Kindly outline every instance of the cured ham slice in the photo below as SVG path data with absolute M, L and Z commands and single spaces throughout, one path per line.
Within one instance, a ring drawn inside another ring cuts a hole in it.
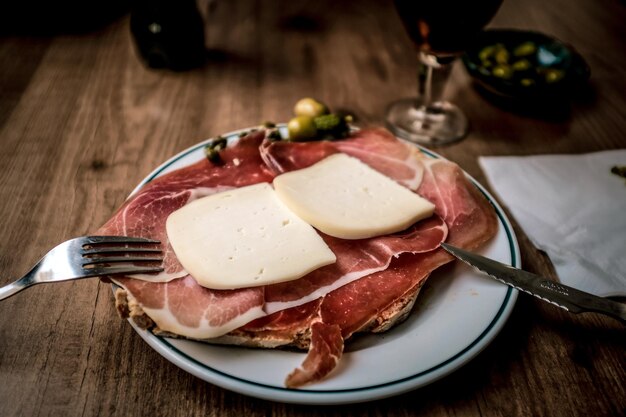
M 299 168 L 298 163 L 308 166 L 315 163 L 316 159 L 340 150 L 360 159 L 399 182 L 412 188 L 436 205 L 436 213 L 444 219 L 448 227 L 450 236 L 448 241 L 461 247 L 475 248 L 496 234 L 497 224 L 494 211 L 486 200 L 468 180 L 457 165 L 445 160 L 428 160 L 414 153 L 410 147 L 398 141 L 383 129 L 359 131 L 350 139 L 333 143 L 322 143 L 307 157 L 290 155 L 287 143 L 274 143 L 263 148 L 262 153 L 269 166 L 281 172 Z M 284 312 L 276 321 L 255 322 L 243 327 L 248 331 L 254 330 L 264 333 L 274 330 L 283 334 L 290 329 L 297 333 L 320 322 L 330 326 L 340 326 L 342 339 L 346 339 L 356 332 L 371 329 L 385 330 L 410 309 L 422 285 L 433 270 L 453 259 L 440 248 L 417 255 L 403 256 L 393 260 L 387 269 L 369 275 L 339 288 L 325 296 L 320 302 L 309 306 L 308 314 L 289 317 Z M 324 350 L 311 343 L 307 356 L 301 367 L 307 372 L 296 372 L 297 378 L 290 375 L 285 382 L 289 386 L 313 382 L 332 369 L 334 357 L 329 357 Z M 291 152 L 299 153 L 298 144 Z M 417 184 L 414 178 L 421 178 Z
M 340 327 L 336 325 L 329 325 L 322 322 L 316 322 L 311 325 L 311 346 L 310 350 L 317 353 L 314 355 L 307 355 L 301 367 L 296 369 L 286 377 L 286 386 L 295 388 L 306 384 L 312 381 L 320 380 L 334 369 L 342 356 L 344 345 Z
M 157 324 L 160 331 L 196 339 L 205 339 L 226 333 L 239 327 L 254 319 L 266 315 L 263 309 L 264 303 L 264 293 L 262 288 L 250 288 L 234 290 L 210 290 L 200 286 L 189 274 L 184 277 L 164 283 L 155 283 L 143 280 L 128 278 L 115 278 L 114 282 L 123 287 L 133 300 L 132 304 L 138 303 L 140 307 L 140 317 L 146 314 L 152 322 Z
M 176 259 L 167 240 L 164 224 L 168 215 L 194 198 L 231 187 L 238 187 L 261 181 L 271 182 L 275 173 L 262 161 L 259 148 L 263 140 L 263 132 L 257 132 L 243 138 L 235 145 L 223 151 L 221 163 L 217 165 L 203 161 L 161 177 L 150 183 L 136 196 L 125 204 L 99 232 L 105 234 L 123 233 L 160 239 L 165 247 L 167 271 L 166 279 L 145 277 L 116 278 L 115 282 L 124 288 L 131 304 L 139 307 L 140 314 L 148 316 L 157 331 L 201 340 L 219 337 L 253 320 L 276 312 L 305 304 L 363 277 L 386 269 L 394 258 L 403 253 L 418 253 L 432 251 L 447 237 L 447 227 L 441 218 L 434 216 L 399 233 L 367 239 L 348 241 L 321 234 L 326 243 L 337 256 L 336 263 L 318 269 L 295 281 L 259 287 L 230 290 L 214 290 L 202 287 L 186 273 Z M 300 162 L 310 159 L 311 155 L 304 147 L 305 155 Z M 319 157 L 323 157 L 327 152 L 319 152 Z M 333 146 L 332 152 L 338 152 Z
M 470 184 L 464 173 L 457 165 L 445 160 L 437 159 L 425 160 L 424 178 L 418 190 L 423 197 L 434 203 L 436 207 L 435 212 L 445 220 L 449 230 L 448 243 L 470 250 L 479 247 L 492 237 L 497 232 L 497 221 L 495 212 L 491 206 L 478 189 Z
M 424 157 L 416 147 L 402 143 L 388 131 L 382 128 L 373 128 L 359 131 L 351 140 L 332 142 L 338 150 L 355 157 L 382 173 L 411 189 L 416 190 L 421 184 L 424 167 L 423 162 Z
M 334 142 L 325 141 L 302 143 L 276 142 L 265 142 L 261 149 L 261 156 L 268 166 L 277 174 L 307 167 L 337 152 L 342 152 L 357 158 L 371 167 L 411 189 L 416 190 L 420 186 L 424 169 L 423 162 L 424 158 L 416 147 L 407 145 L 401 142 L 385 129 L 379 128 L 362 130 L 347 139 Z
M 115 278 L 115 282 L 124 288 L 161 331 L 201 340 L 221 336 L 257 318 L 279 311 L 298 306 L 319 298 L 349 283 L 376 272 L 386 270 L 393 258 L 403 253 L 416 253 L 433 251 L 447 236 L 447 227 L 439 217 L 435 216 L 398 234 L 354 241 L 347 241 L 324 235 L 325 241 L 337 256 L 336 263 L 318 269 L 297 280 L 271 285 L 233 290 L 215 290 L 202 287 L 190 275 L 165 283 L 152 282 L 128 278 Z
M 391 235 L 359 240 L 344 240 L 321 234 L 323 239 L 337 256 L 337 261 L 333 264 L 320 268 L 297 280 L 278 284 L 270 285 L 265 287 L 266 309 L 268 313 L 278 311 L 316 299 L 360 278 L 386 269 L 395 257 L 403 253 L 409 253 L 414 254 L 432 251 L 438 247 L 440 243 L 444 241 L 447 235 L 447 227 L 439 216 L 433 216 L 402 232 Z
M 195 199 L 232 188 L 264 182 L 271 182 L 274 176 L 259 156 L 258 149 L 264 138 L 264 132 L 258 131 L 240 139 L 236 146 L 230 147 L 222 151 L 222 164 L 215 165 L 205 159 L 185 168 L 154 179 L 123 205 L 96 233 L 106 235 L 135 235 L 161 240 L 164 257 L 164 272 L 158 275 L 140 276 L 134 277 L 148 279 L 152 282 L 165 282 L 187 275 L 168 242 L 165 227 L 165 223 L 169 214 Z
M 345 340 L 358 331 L 385 331 L 407 315 L 419 291 L 431 271 L 452 259 L 438 247 L 445 238 L 462 247 L 472 248 L 489 239 L 496 232 L 496 223 L 492 208 L 479 192 L 470 184 L 457 166 L 447 161 L 429 161 L 412 146 L 404 144 L 382 129 L 360 130 L 347 139 L 334 142 L 324 141 L 305 143 L 275 142 L 264 140 L 262 132 L 250 134 L 222 152 L 222 163 L 218 165 L 202 161 L 154 180 L 124 205 L 99 232 L 106 234 L 122 233 L 156 238 L 162 240 L 166 254 L 167 271 L 161 283 L 129 277 L 115 279 L 124 288 L 118 298 L 121 313 L 156 333 L 216 342 L 268 347 L 290 345 L 309 350 L 302 366 L 289 375 L 285 385 L 296 387 L 320 380 L 334 369 L 341 356 Z M 271 181 L 274 176 L 291 170 L 304 168 L 338 151 L 350 154 L 433 202 L 437 214 L 398 233 L 374 238 L 348 241 L 320 234 L 337 257 L 337 262 L 319 269 L 295 281 L 259 287 L 228 291 L 203 288 L 180 266 L 167 242 L 163 224 L 170 213 L 195 198 L 227 188 Z
M 185 168 L 157 178 L 149 183 L 123 205 L 96 233 L 106 235 L 122 235 L 141 236 L 160 240 L 164 256 L 164 272 L 158 275 L 138 276 L 112 279 L 126 290 L 132 306 L 137 306 L 143 321 L 158 323 L 160 330 L 195 338 L 205 338 L 230 331 L 255 318 L 263 316 L 264 292 L 262 288 L 251 288 L 229 291 L 212 291 L 199 286 L 187 273 L 177 259 L 167 239 L 165 224 L 168 215 L 194 199 L 231 188 L 271 181 L 274 176 L 261 159 L 258 150 L 264 138 L 264 131 L 258 131 L 241 138 L 236 145 L 222 151 L 220 164 L 213 164 L 205 159 Z

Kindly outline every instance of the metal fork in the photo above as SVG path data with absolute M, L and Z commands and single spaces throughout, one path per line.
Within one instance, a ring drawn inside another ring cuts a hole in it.
M 131 274 L 160 272 L 164 269 L 159 266 L 155 266 L 155 262 L 161 262 L 163 257 L 145 256 L 147 254 L 154 254 L 162 251 L 153 245 L 161 243 L 155 240 L 136 237 L 116 236 L 87 236 L 76 238 L 63 242 L 51 250 L 23 277 L 12 283 L 0 288 L 0 300 L 7 298 L 26 288 L 39 283 L 56 282 L 78 279 L 118 274 Z M 145 247 L 146 243 L 153 247 Z

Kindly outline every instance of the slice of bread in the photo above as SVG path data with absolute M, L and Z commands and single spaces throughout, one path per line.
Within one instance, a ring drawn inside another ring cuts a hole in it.
M 309 325 L 313 322 L 307 322 L 301 326 L 284 331 L 242 331 L 237 329 L 223 336 L 217 338 L 198 340 L 205 343 L 241 346 L 259 348 L 286 348 L 304 350 L 309 349 L 311 333 Z M 376 314 L 363 326 L 355 333 L 378 333 L 385 332 L 404 321 L 411 312 L 425 279 L 417 285 L 397 299 L 385 309 Z M 143 310 L 131 294 L 122 288 L 118 287 L 115 292 L 115 304 L 118 314 L 123 318 L 132 320 L 139 328 L 151 331 L 154 335 L 176 338 L 184 338 L 182 336 L 161 330 Z

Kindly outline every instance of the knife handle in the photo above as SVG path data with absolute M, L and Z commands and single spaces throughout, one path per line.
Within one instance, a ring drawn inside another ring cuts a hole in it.
M 626 326 L 626 304 L 606 298 L 601 297 L 549 280 L 544 279 L 540 282 L 540 286 L 544 289 L 570 297 L 570 304 L 567 306 L 569 311 L 574 313 L 589 312 L 595 312 L 610 316 L 619 320 Z
M 620 302 L 605 298 L 593 296 L 597 298 L 597 300 L 590 300 L 590 304 L 587 308 L 587 311 L 595 312 L 607 315 L 620 320 L 622 324 L 626 325 L 626 305 Z

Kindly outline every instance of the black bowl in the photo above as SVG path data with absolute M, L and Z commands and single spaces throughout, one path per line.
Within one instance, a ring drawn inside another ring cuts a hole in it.
M 463 57 L 465 67 L 477 85 L 496 96 L 517 101 L 538 102 L 536 100 L 567 101 L 577 89 L 586 83 L 590 75 L 589 67 L 581 55 L 570 46 L 554 38 L 538 32 L 515 30 L 494 29 L 483 31 L 472 46 L 467 50 Z

